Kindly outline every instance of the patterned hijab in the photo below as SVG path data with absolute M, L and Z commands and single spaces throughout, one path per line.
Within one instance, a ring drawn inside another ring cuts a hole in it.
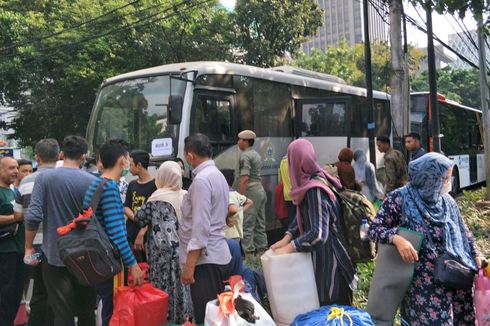
M 423 223 L 428 222 L 431 224 L 443 227 L 444 246 L 446 251 L 454 256 L 459 257 L 466 265 L 476 269 L 476 264 L 474 258 L 471 254 L 470 246 L 465 225 L 462 219 L 457 205 L 453 198 L 448 194 L 442 195 L 440 193 L 449 171 L 453 165 L 452 161 L 443 155 L 431 152 L 409 163 L 409 175 L 410 183 L 402 193 L 404 197 L 403 204 L 404 215 L 418 223 Z

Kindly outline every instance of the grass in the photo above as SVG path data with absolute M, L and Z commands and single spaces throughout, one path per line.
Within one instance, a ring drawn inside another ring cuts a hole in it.
M 484 256 L 490 259 L 490 208 L 479 208 L 475 206 L 476 202 L 484 199 L 486 192 L 486 188 L 481 188 L 481 189 L 470 191 L 463 191 L 463 196 L 457 199 L 461 213 L 469 229 L 473 234 L 476 239 L 477 245 Z
M 468 191 L 463 191 L 462 196 L 459 196 L 457 200 L 462 216 L 468 227 L 475 237 L 477 245 L 484 256 L 490 259 L 490 208 L 485 209 L 476 207 L 475 203 L 480 200 L 484 199 L 486 192 L 486 188 L 480 188 L 480 189 Z M 375 266 L 374 262 L 358 264 L 358 278 L 359 276 L 358 288 L 355 292 L 353 306 L 363 309 L 367 307 L 367 299 L 372 276 Z M 262 270 L 260 257 L 247 257 L 245 263 L 249 266 L 258 270 Z M 264 303 L 270 313 L 268 302 Z

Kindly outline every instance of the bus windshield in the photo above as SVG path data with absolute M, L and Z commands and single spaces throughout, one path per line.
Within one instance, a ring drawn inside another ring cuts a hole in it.
M 183 80 L 172 79 L 167 75 L 127 80 L 107 85 L 100 90 L 89 126 L 88 139 L 93 151 L 97 151 L 106 140 L 113 138 L 119 138 L 128 142 L 131 149 L 141 149 L 147 151 L 155 156 L 173 156 L 177 154 L 178 134 L 178 126 L 167 124 L 167 106 L 171 88 L 172 95 L 184 95 L 186 84 Z

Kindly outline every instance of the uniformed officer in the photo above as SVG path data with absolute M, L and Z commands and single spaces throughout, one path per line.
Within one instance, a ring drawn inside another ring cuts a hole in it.
M 256 151 L 252 149 L 256 136 L 254 132 L 250 130 L 244 130 L 238 134 L 238 146 L 241 151 L 239 162 L 239 171 L 238 175 L 239 179 L 239 192 L 252 200 L 254 204 L 251 208 L 244 212 L 243 233 L 243 240 L 242 245 L 246 254 L 261 253 L 267 249 L 267 242 L 265 212 L 265 207 L 267 199 L 266 194 L 262 185 L 260 176 L 262 165 L 262 160 L 260 156 Z

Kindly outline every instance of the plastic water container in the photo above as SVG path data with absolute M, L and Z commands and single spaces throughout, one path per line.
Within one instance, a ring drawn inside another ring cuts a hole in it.
M 281 255 L 275 255 L 272 250 L 268 250 L 261 258 L 268 296 L 273 317 L 277 325 L 290 325 L 296 316 L 319 308 L 319 302 L 312 262 L 312 258 L 310 253 L 293 253 Z

